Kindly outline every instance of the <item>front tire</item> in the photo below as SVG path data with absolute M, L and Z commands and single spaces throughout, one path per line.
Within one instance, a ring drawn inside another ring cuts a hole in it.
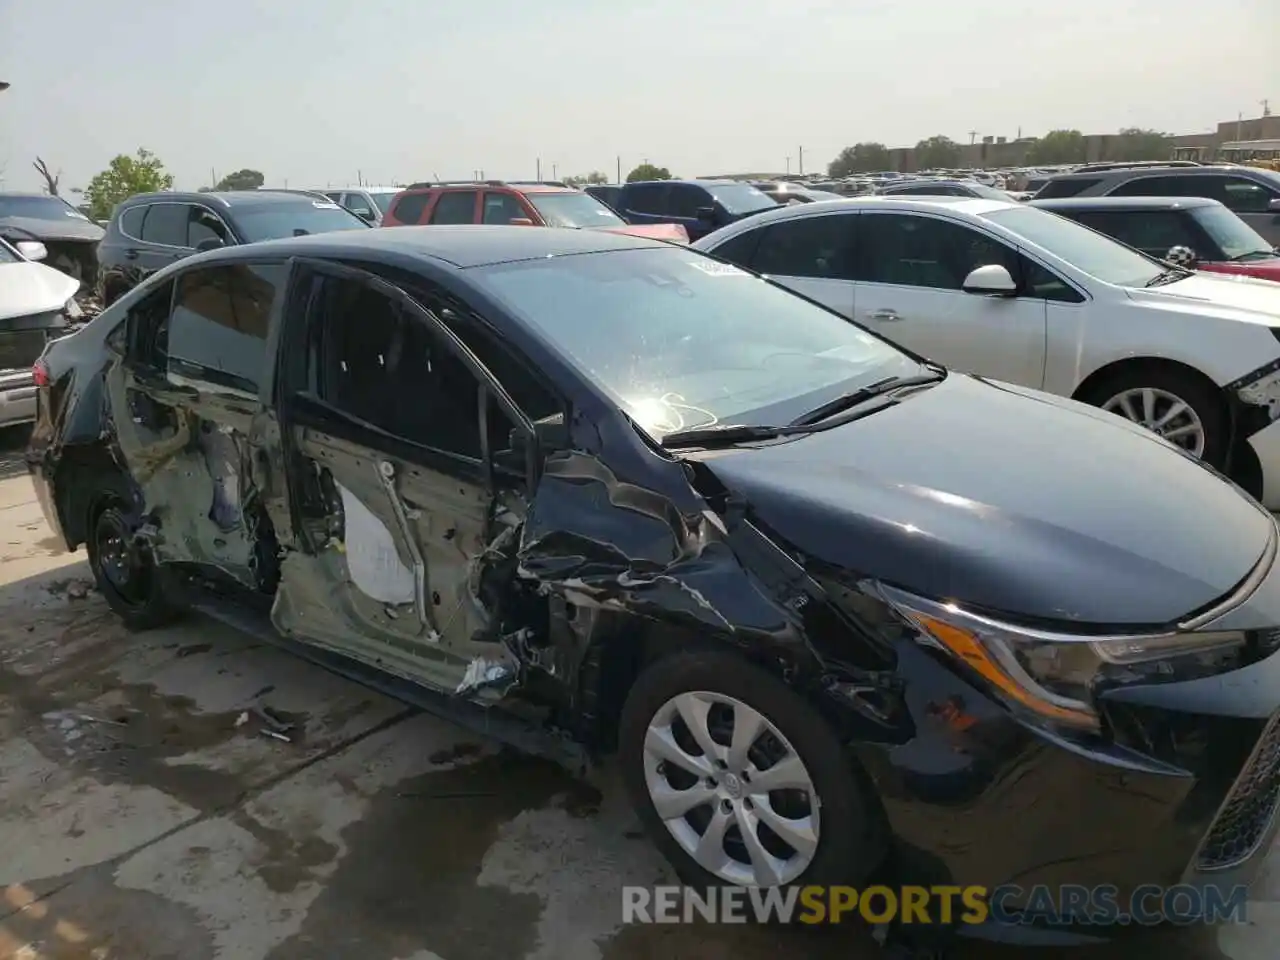
M 91 570 L 98 588 L 114 612 L 133 630 L 148 630 L 165 625 L 180 617 L 181 609 L 165 592 L 170 586 L 168 572 L 157 563 L 149 547 L 137 539 L 138 518 L 136 509 L 122 479 L 114 478 L 103 484 L 90 501 L 86 545 Z
M 1106 411 L 1119 415 L 1175 444 L 1189 454 L 1218 469 L 1226 463 L 1228 448 L 1229 417 L 1222 399 L 1212 385 L 1191 374 L 1172 369 L 1155 367 L 1135 367 L 1119 371 L 1092 386 L 1081 399 Z
M 698 651 L 669 656 L 644 671 L 633 686 L 622 711 L 619 744 L 623 779 L 632 803 L 649 834 L 686 884 L 700 888 L 725 885 L 770 887 L 815 884 L 861 884 L 881 863 L 886 845 L 852 765 L 831 728 L 805 700 L 769 673 L 732 654 Z

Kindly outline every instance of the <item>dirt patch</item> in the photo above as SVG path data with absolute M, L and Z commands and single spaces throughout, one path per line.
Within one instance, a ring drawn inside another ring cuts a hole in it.
M 535 947 L 537 925 L 543 906 L 540 897 L 475 885 L 483 859 L 503 824 L 525 810 L 541 808 L 558 797 L 575 810 L 595 807 L 599 795 L 551 763 L 506 751 L 454 769 L 424 774 L 383 790 L 372 798 L 367 812 L 341 835 L 348 850 L 312 907 L 300 932 L 268 954 L 268 960 L 309 960 L 356 957 L 366 960 L 396 960 L 426 949 L 450 960 L 491 960 L 498 957 L 522 957 Z

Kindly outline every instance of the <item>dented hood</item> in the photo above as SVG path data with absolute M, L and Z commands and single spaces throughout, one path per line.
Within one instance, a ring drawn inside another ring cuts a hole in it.
M 30 261 L 0 262 L 0 321 L 35 314 L 60 310 L 78 290 L 80 283 L 71 277 L 43 264 Z
M 1168 444 L 1110 414 L 1055 397 L 951 374 L 945 382 L 842 426 L 773 445 L 697 454 L 730 489 L 745 497 L 749 511 L 775 536 L 809 559 L 932 597 L 949 599 L 1021 618 L 1132 626 L 1170 623 L 1213 603 L 1240 583 L 1264 556 L 1276 526 L 1269 516 L 1243 493 Z
M 633 224 L 617 226 L 592 228 L 615 233 L 682 243 L 689 243 L 689 237 L 687 231 L 682 224 Z

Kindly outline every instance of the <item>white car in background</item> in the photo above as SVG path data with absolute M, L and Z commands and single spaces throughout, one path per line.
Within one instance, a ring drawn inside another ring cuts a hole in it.
M 1073 221 L 1015 202 L 949 197 L 898 199 L 877 197 L 827 201 L 769 211 L 713 232 L 691 245 L 771 278 L 952 369 L 1070 397 L 1126 417 L 1228 474 L 1274 511 L 1280 505 L 1280 284 L 1240 277 L 1193 272 L 1148 257 Z
M 81 285 L 77 279 L 38 262 L 48 256 L 43 242 L 25 241 L 12 245 L 0 238 L 0 428 L 35 420 L 36 386 L 32 367 L 49 341 L 68 333 L 83 314 L 73 298 Z

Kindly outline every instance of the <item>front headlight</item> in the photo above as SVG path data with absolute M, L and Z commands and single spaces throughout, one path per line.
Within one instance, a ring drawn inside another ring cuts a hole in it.
M 1242 645 L 1246 638 L 1241 632 L 1200 632 L 1098 637 L 1046 632 L 999 622 L 964 611 L 956 605 L 920 598 L 895 588 L 880 586 L 884 598 L 919 631 L 922 639 L 952 655 L 988 684 L 1006 702 L 1046 720 L 1083 730 L 1097 731 L 1101 724 L 1091 694 L 1097 682 L 1120 669 L 1182 655 L 1211 653 Z

